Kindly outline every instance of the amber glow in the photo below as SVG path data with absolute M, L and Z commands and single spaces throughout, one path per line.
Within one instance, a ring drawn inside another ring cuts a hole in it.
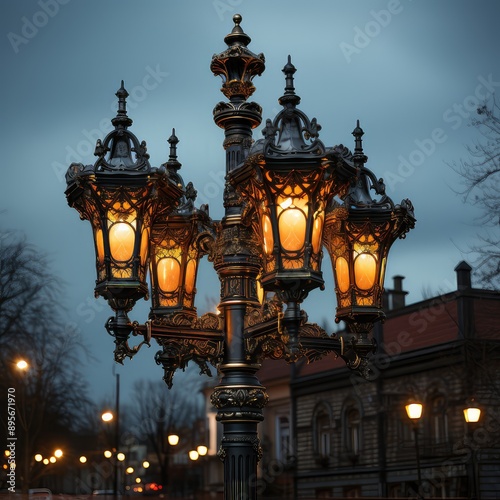
M 57 458 L 61 458 L 63 455 L 63 451 L 60 449 L 56 449 L 54 453 L 54 456 Z
M 146 265 L 147 260 L 149 256 L 149 231 L 147 228 L 142 231 L 140 253 L 141 263 L 143 266 Z
M 16 363 L 16 367 L 21 370 L 26 370 L 29 366 L 27 362 L 25 360 L 21 359 Z
M 102 414 L 101 417 L 104 422 L 108 422 L 112 420 L 113 420 L 114 417 L 112 412 L 108 411 Z
M 376 274 L 376 261 L 373 255 L 366 253 L 361 253 L 355 257 L 354 264 L 354 270 L 356 286 L 362 290 L 368 290 L 372 288 L 375 282 Z
M 337 257 L 335 265 L 335 269 L 337 280 L 337 285 L 340 291 L 344 293 L 349 289 L 350 283 L 348 263 L 344 257 Z
M 463 410 L 464 414 L 464 417 L 467 423 L 475 423 L 479 421 L 481 413 L 480 409 L 476 407 L 471 407 Z
M 157 268 L 158 284 L 161 290 L 166 293 L 171 293 L 178 289 L 180 279 L 181 269 L 179 261 L 172 257 L 166 257 L 159 260 L 157 264 Z
M 192 450 L 190 451 L 189 452 L 189 458 L 193 461 L 194 461 L 198 460 L 199 456 L 199 454 L 196 450 Z
M 103 234 L 101 229 L 97 229 L 95 234 L 95 238 L 97 251 L 97 255 L 98 259 L 101 264 L 104 262 L 104 249 Z
M 408 417 L 413 420 L 416 420 L 421 418 L 423 406 L 421 403 L 411 403 L 405 406 L 405 407 Z
M 296 208 L 289 208 L 282 212 L 279 218 L 279 230 L 281 246 L 288 251 L 299 251 L 304 247 L 306 224 L 306 218 L 303 212 Z
M 312 244 L 313 252 L 317 254 L 321 251 L 321 245 L 323 229 L 324 219 L 324 214 L 322 211 L 319 215 L 318 213 L 313 223 L 312 240 Z
M 81 461 L 79 462 L 83 464 L 87 462 L 87 458 L 84 456 L 80 456 L 79 461 Z
M 111 458 L 112 456 L 112 452 L 108 450 L 105 450 L 104 453 L 105 458 Z
M 185 289 L 188 294 L 193 293 L 195 284 L 196 272 L 196 260 L 190 259 L 187 263 L 186 268 L 185 285 Z
M 284 250 L 289 251 L 296 252 L 300 250 L 304 247 L 306 233 L 307 217 L 308 209 L 306 196 L 299 198 L 294 198 L 290 197 L 284 198 L 278 198 L 278 225 L 281 245 Z
M 174 434 L 170 434 L 168 437 L 168 441 L 170 445 L 174 446 L 178 444 L 179 442 L 179 436 Z
M 109 240 L 111 255 L 115 261 L 126 262 L 132 257 L 134 249 L 135 239 L 135 233 L 134 228 L 130 224 L 123 222 L 117 222 L 112 225 L 109 230 Z
M 36 454 L 34 458 L 36 460 L 34 461 L 40 462 L 44 459 L 43 458 L 41 454 Z
M 205 456 L 208 452 L 208 448 L 206 446 L 202 445 L 198 446 L 196 451 L 197 451 L 200 456 Z
M 57 460 L 56 457 L 53 456 L 49 458 L 49 462 L 52 463 L 56 463 Z
M 264 214 L 262 217 L 262 228 L 263 236 L 264 252 L 268 255 L 272 254 L 274 242 L 273 238 L 271 221 L 268 215 Z

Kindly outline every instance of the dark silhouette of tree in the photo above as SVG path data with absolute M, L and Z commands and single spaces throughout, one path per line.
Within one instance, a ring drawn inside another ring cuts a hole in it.
M 6 443 L 9 436 L 7 422 L 7 392 L 9 388 L 15 400 L 16 474 L 17 486 L 26 492 L 48 468 L 35 462 L 34 457 L 37 452 L 49 458 L 56 447 L 62 448 L 68 440 L 69 433 L 78 429 L 83 422 L 82 416 L 87 413 L 87 406 L 90 402 L 87 396 L 87 384 L 80 372 L 81 360 L 87 356 L 77 331 L 68 329 L 61 312 L 61 286 L 51 271 L 46 258 L 40 251 L 12 233 L 10 238 L 0 238 L 0 363 L 3 368 L 0 380 L 1 400 L 0 429 L 5 432 L 2 442 Z M 23 359 L 29 364 L 25 370 L 20 370 L 15 366 L 18 359 Z
M 134 386 L 133 394 L 134 406 L 131 410 L 135 424 L 134 429 L 140 429 L 141 433 L 138 439 L 145 440 L 150 448 L 156 455 L 160 470 L 160 478 L 163 489 L 167 488 L 170 478 L 168 474 L 170 457 L 174 451 L 167 440 L 169 434 L 176 434 L 180 436 L 180 446 L 183 440 L 192 439 L 193 428 L 197 419 L 202 416 L 204 399 L 201 393 L 202 384 L 207 380 L 199 376 L 199 372 L 195 366 L 189 366 L 184 373 L 177 373 L 173 388 L 169 390 L 163 381 L 138 381 Z
M 479 242 L 470 246 L 470 252 L 477 257 L 474 262 L 477 276 L 484 285 L 496 289 L 500 288 L 500 105 L 492 99 L 478 108 L 476 117 L 472 119 L 471 124 L 478 130 L 480 137 L 474 144 L 467 146 L 468 158 L 452 164 L 452 168 L 461 176 L 464 188 L 461 192 L 465 201 L 479 208 L 480 214 L 478 221 L 478 225 L 482 226 L 482 231 L 478 234 Z

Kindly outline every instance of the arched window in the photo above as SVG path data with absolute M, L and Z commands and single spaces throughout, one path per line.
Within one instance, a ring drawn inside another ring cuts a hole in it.
M 448 423 L 446 409 L 446 401 L 444 395 L 435 395 L 430 402 L 430 421 L 431 439 L 434 444 L 439 444 L 448 442 Z
M 359 453 L 361 446 L 361 419 L 359 409 L 352 407 L 347 411 L 346 418 L 347 430 L 346 441 L 346 445 L 349 452 L 356 455 Z
M 288 416 L 280 416 L 276 417 L 276 459 L 282 462 L 287 462 L 292 454 L 291 446 L 290 433 L 290 425 Z
M 358 456 L 362 447 L 362 412 L 360 402 L 349 398 L 344 404 L 342 415 L 343 441 L 345 451 L 351 456 Z
M 315 454 L 321 457 L 329 457 L 331 453 L 332 423 L 330 406 L 325 403 L 320 403 L 316 408 L 314 412 L 312 425 L 314 450 Z

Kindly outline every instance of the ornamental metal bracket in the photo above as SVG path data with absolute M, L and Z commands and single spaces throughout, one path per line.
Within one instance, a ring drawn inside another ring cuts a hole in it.
M 156 353 L 155 360 L 158 365 L 162 365 L 164 372 L 163 379 L 170 389 L 173 384 L 173 376 L 178 368 L 184 371 L 190 361 L 196 362 L 200 369 L 200 374 L 212 375 L 208 364 L 217 365 L 221 360 L 223 352 L 223 345 L 224 337 L 222 329 L 222 318 L 218 315 L 211 313 L 207 313 L 198 318 L 195 315 L 180 311 L 166 316 L 153 316 L 143 325 L 136 325 L 135 330 L 139 333 L 147 332 L 148 337 L 155 338 L 162 349 Z
M 127 357 L 131 359 L 139 350 L 145 344 L 150 347 L 151 336 L 149 331 L 141 331 L 137 328 L 139 325 L 138 321 L 130 322 L 125 311 L 120 310 L 116 312 L 116 317 L 110 317 L 105 324 L 105 329 L 115 340 L 114 358 L 117 363 L 123 364 L 124 359 Z M 139 344 L 131 348 L 128 344 L 129 335 L 142 336 L 144 340 Z
M 375 341 L 368 336 L 373 324 L 364 324 L 360 326 L 359 331 L 351 331 L 338 334 L 329 334 L 317 324 L 307 322 L 307 315 L 302 311 L 302 321 L 298 328 L 298 346 L 291 346 L 288 333 L 281 323 L 281 319 L 283 315 L 280 301 L 275 299 L 265 303 L 261 308 L 252 308 L 248 311 L 245 329 L 245 340 L 247 357 L 248 361 L 267 358 L 274 359 L 283 359 L 289 363 L 293 362 L 302 357 L 306 359 L 308 364 L 318 360 L 333 352 L 336 357 L 340 356 L 345 361 L 348 368 L 359 373 L 363 378 L 368 378 L 370 374 L 368 359 L 369 355 L 375 352 L 377 347 Z

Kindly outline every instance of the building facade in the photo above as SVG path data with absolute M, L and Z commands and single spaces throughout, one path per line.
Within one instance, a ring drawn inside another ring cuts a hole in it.
M 500 320 L 500 292 L 471 288 L 471 267 L 462 261 L 456 268 L 457 290 L 406 306 L 401 276 L 394 277 L 394 288 L 386 293 L 388 311 L 386 321 L 373 331 L 379 349 L 372 359 L 370 375 L 367 380 L 345 367 L 345 362 L 330 355 L 310 365 L 300 362 L 294 365 L 273 361 L 264 363 L 259 375 L 270 396 L 261 430 L 264 453 L 260 483 L 261 497 L 304 498 L 500 498 Z M 412 399 L 423 404 L 422 418 L 414 422 L 406 416 L 405 406 Z M 477 424 L 466 424 L 463 411 L 468 406 L 479 406 L 483 412 Z

